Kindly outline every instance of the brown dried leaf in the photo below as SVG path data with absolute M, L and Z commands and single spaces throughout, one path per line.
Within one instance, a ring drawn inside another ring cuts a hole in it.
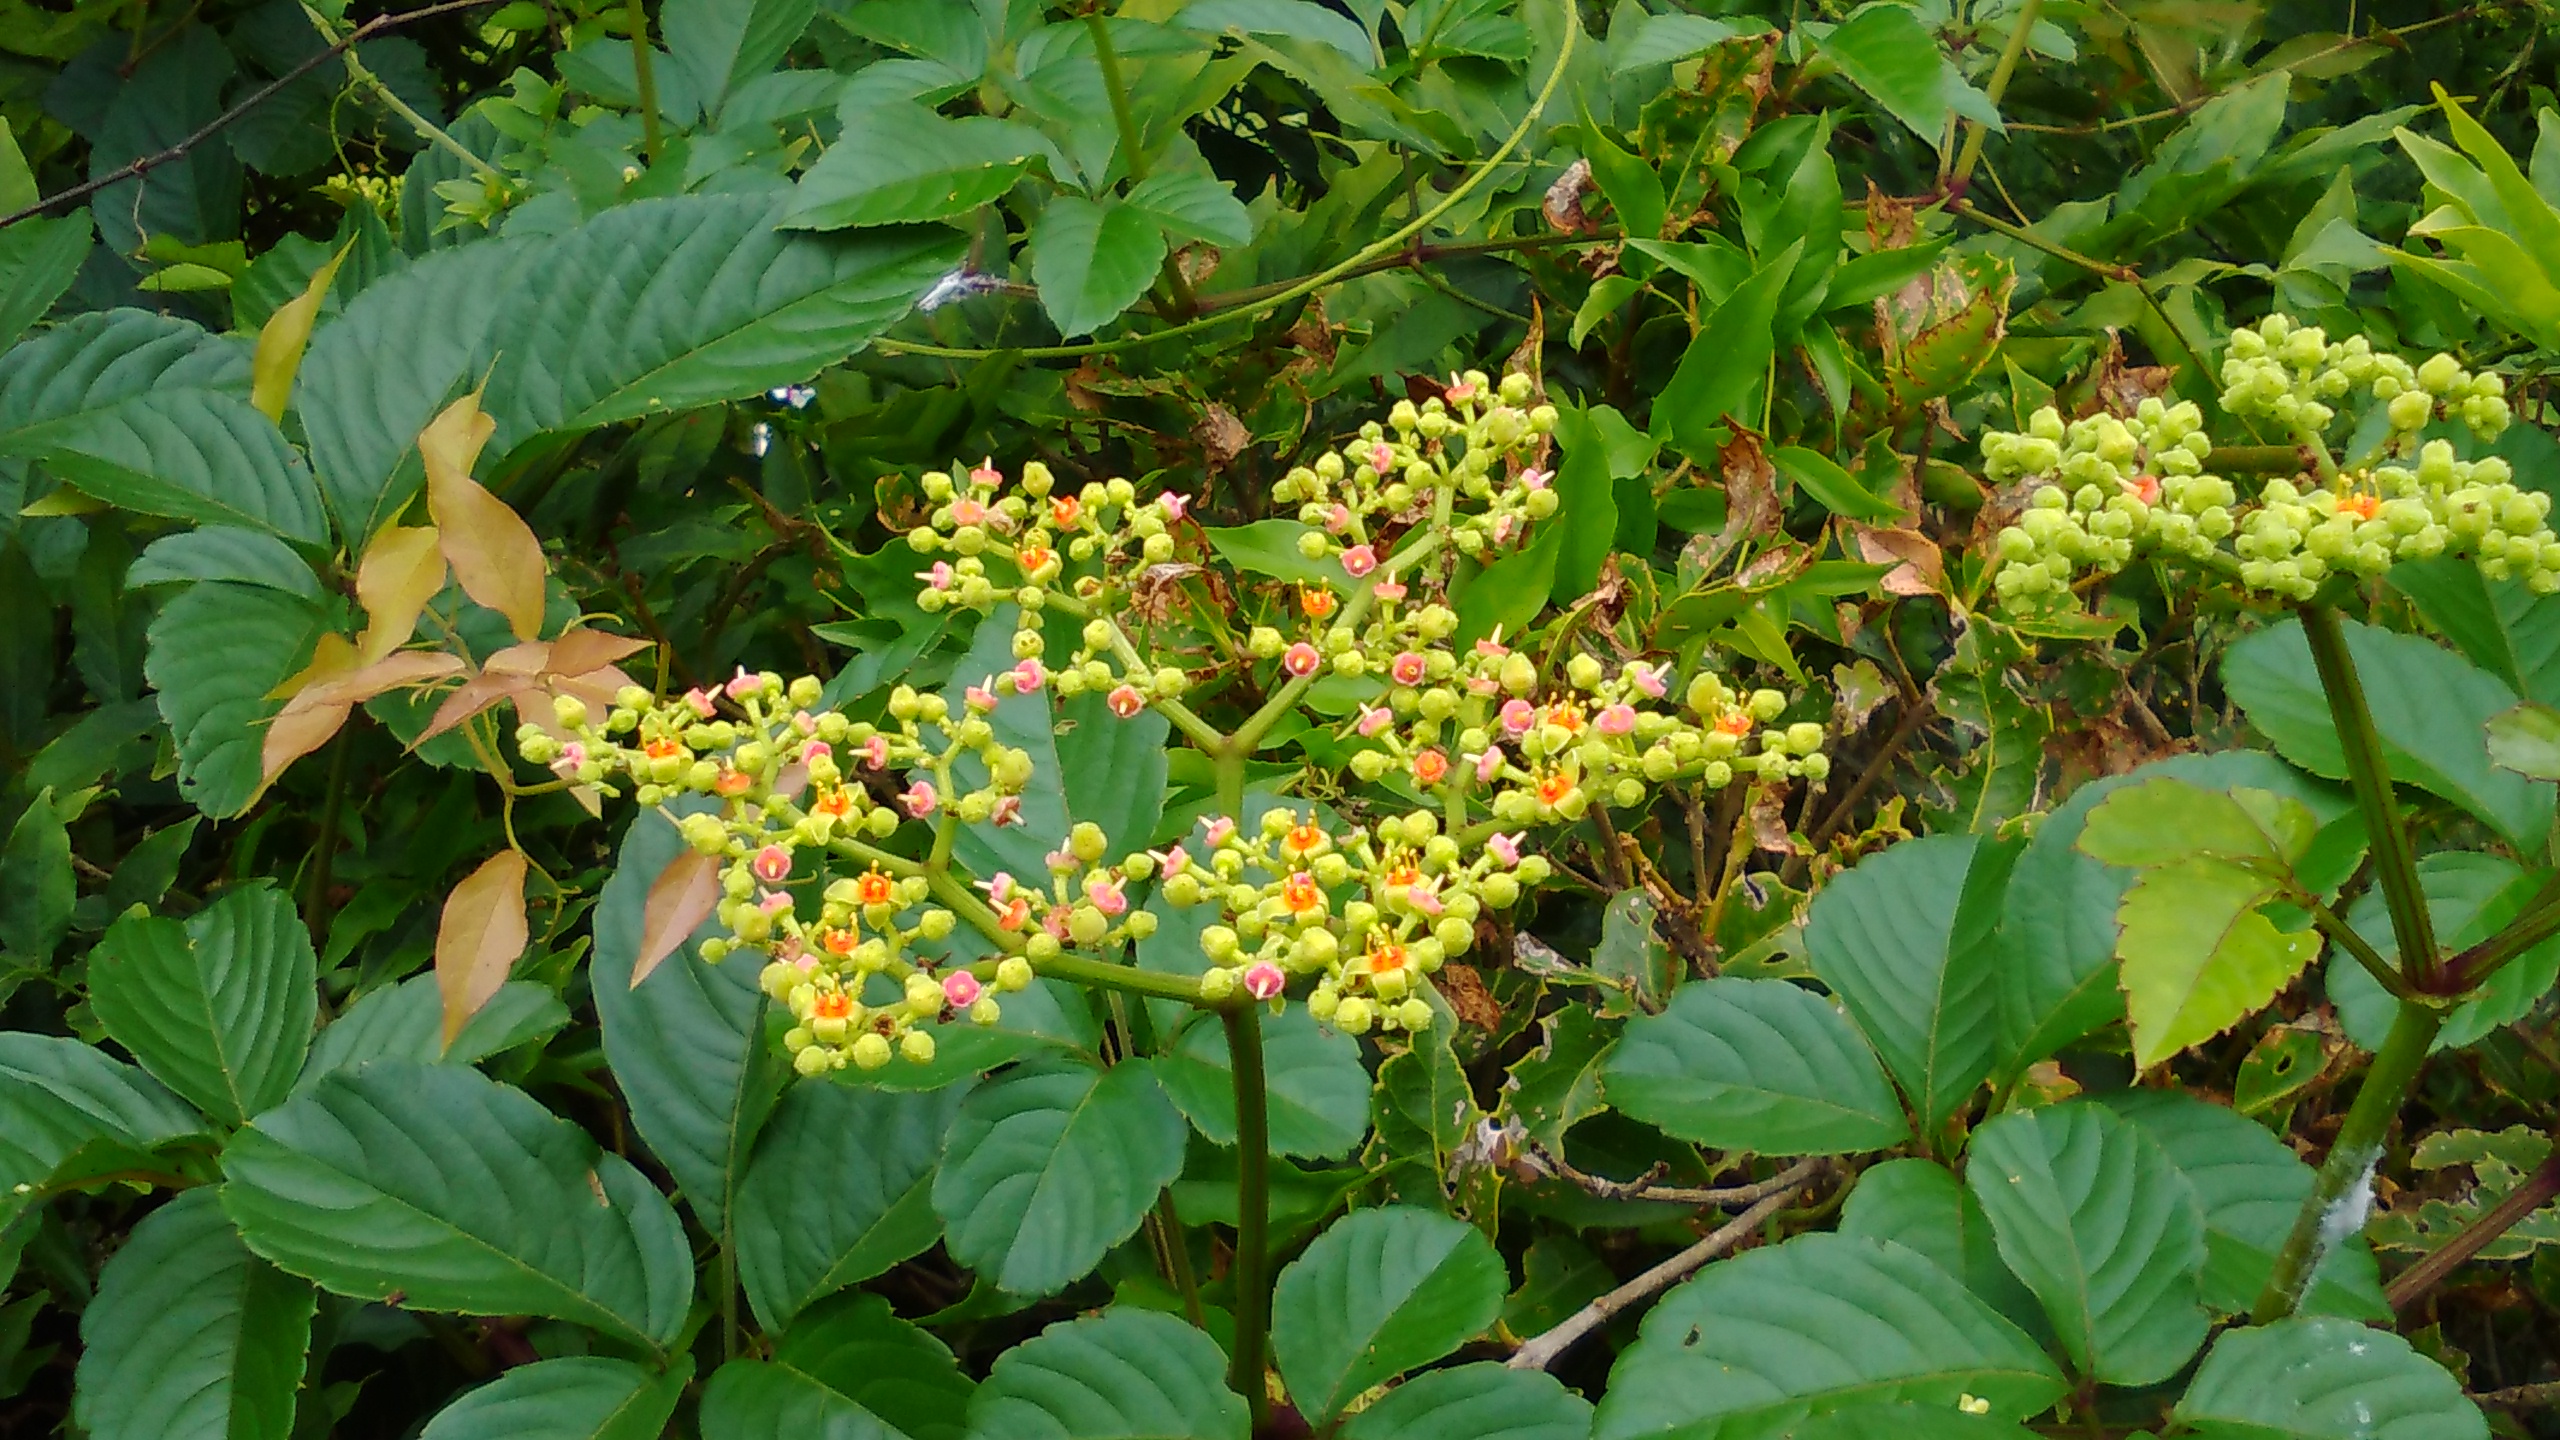
M 1498 1031 L 1502 1021 L 1502 1011 L 1484 983 L 1480 973 L 1471 966 L 1446 962 L 1433 978 L 1433 982 L 1460 1022 L 1488 1032 Z
M 1785 813 L 1787 786 L 1774 786 L 1755 790 L 1752 795 L 1749 818 L 1755 845 L 1761 850 L 1782 855 L 1794 855 L 1799 848 L 1789 828 Z
M 1542 205 L 1542 213 L 1553 228 L 1566 234 L 1586 234 L 1595 232 L 1599 227 L 1585 212 L 1583 199 L 1597 188 L 1588 159 L 1577 159 L 1546 191 Z
M 530 938 L 523 893 L 528 864 L 522 854 L 512 849 L 499 851 L 452 890 L 441 913 L 435 953 L 435 971 L 443 1008 L 442 1041 L 448 1047 L 466 1023 L 502 986 Z
M 457 400 L 422 431 L 418 443 L 426 471 L 429 508 L 440 534 L 443 552 L 462 588 L 474 601 L 505 616 L 518 639 L 529 640 L 539 633 L 543 610 L 546 566 L 538 539 L 514 511 L 471 478 L 470 469 L 494 429 L 494 421 L 480 412 L 476 393 Z
M 1910 247 L 1916 240 L 1916 208 L 1911 203 L 1886 195 L 1870 177 L 1865 205 L 1865 225 L 1871 250 L 1886 250 Z
M 1207 406 L 1193 429 L 1193 437 L 1202 448 L 1207 469 L 1214 473 L 1222 470 L 1251 443 L 1251 434 L 1228 407 L 1213 402 Z
M 1776 473 L 1756 434 L 1738 428 L 1733 438 L 1719 451 L 1718 466 L 1727 494 L 1727 523 L 1712 539 L 1701 536 L 1688 547 L 1696 551 L 1701 574 L 1711 574 L 1725 557 L 1747 542 L 1775 532 L 1782 514 L 1774 486 Z
M 1895 563 L 1895 568 L 1881 577 L 1880 585 L 1887 593 L 1902 596 L 1920 596 L 1941 593 L 1945 583 L 1943 558 L 1938 546 L 1916 530 L 1856 526 L 1854 531 L 1860 555 L 1870 564 Z
M 440 545 L 439 531 L 433 527 L 406 527 L 391 523 L 378 532 L 365 551 L 357 577 L 357 597 L 367 616 L 367 626 L 357 642 L 358 663 L 369 666 L 399 648 L 412 637 L 419 615 L 444 585 L 447 567 Z
M 635 989 L 713 913 L 721 897 L 723 860 L 719 855 L 706 855 L 688 847 L 666 866 L 652 884 L 645 902 L 642 938 L 629 983 Z

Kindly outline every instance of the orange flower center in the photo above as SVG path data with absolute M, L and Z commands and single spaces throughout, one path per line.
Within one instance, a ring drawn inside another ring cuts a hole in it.
M 719 795 L 731 797 L 743 795 L 753 787 L 753 777 L 747 773 L 733 769 L 724 769 L 717 778 L 714 788 Z
M 1017 551 L 1017 561 L 1024 573 L 1029 574 L 1037 572 L 1046 567 L 1052 557 L 1052 552 L 1044 547 L 1026 545 Z
M 887 904 L 893 899 L 894 887 L 889 879 L 875 869 L 858 878 L 856 890 L 858 900 L 865 905 Z
M 1306 854 L 1319 848 L 1328 837 L 1321 827 L 1310 821 L 1291 828 L 1285 837 L 1284 847 L 1293 854 Z
M 815 1000 L 813 1009 L 816 1018 L 843 1019 L 849 1016 L 852 1002 L 850 996 L 841 992 L 827 992 L 819 995 Z
M 1547 708 L 1544 718 L 1545 723 L 1555 725 L 1571 733 L 1578 733 L 1584 726 L 1585 718 L 1579 707 L 1571 702 L 1563 702 Z
M 1367 968 L 1370 974 L 1375 975 L 1399 971 L 1406 965 L 1408 958 L 1406 947 L 1392 941 L 1374 938 L 1367 952 Z
M 851 813 L 853 803 L 850 788 L 838 787 L 821 796 L 813 805 L 814 813 L 841 820 Z
M 2371 521 L 2376 515 L 2381 504 L 2377 496 L 2366 494 L 2352 494 L 2343 498 L 2338 506 L 2341 511 L 2352 514 L 2361 520 Z
M 685 746 L 677 739 L 670 737 L 660 737 L 644 742 L 643 751 L 648 758 L 655 760 L 679 757 L 685 753 Z
M 1715 730 L 1725 735 L 1738 737 L 1748 734 L 1752 727 L 1752 721 L 1745 712 L 1735 711 L 1725 715 L 1716 721 Z
M 1418 754 L 1413 761 L 1413 768 L 1416 778 L 1422 785 L 1431 786 L 1438 784 L 1447 775 L 1448 765 L 1447 758 L 1435 749 L 1426 749 Z
M 1052 501 L 1051 512 L 1054 521 L 1061 528 L 1070 527 L 1076 524 L 1080 514 L 1081 508 L 1079 500 L 1072 496 L 1064 496 Z
M 1281 897 L 1286 908 L 1294 915 L 1305 915 L 1323 907 L 1324 901 L 1322 890 L 1308 873 L 1300 872 L 1292 875 L 1283 883 Z
M 1331 591 L 1322 588 L 1302 587 L 1299 593 L 1300 604 L 1304 614 L 1313 619 L 1323 619 L 1332 614 L 1336 607 L 1337 599 Z
M 1555 772 L 1540 779 L 1537 786 L 1537 793 L 1541 801 L 1550 804 L 1558 802 L 1574 788 L 1574 782 L 1571 776 L 1563 772 Z
M 848 928 L 832 930 L 825 933 L 823 944 L 829 952 L 840 957 L 849 955 L 858 943 L 855 930 Z

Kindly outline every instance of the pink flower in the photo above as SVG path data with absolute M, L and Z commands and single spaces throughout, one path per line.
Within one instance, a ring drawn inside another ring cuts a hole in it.
M 1659 699 L 1668 693 L 1664 673 L 1668 666 L 1649 666 L 1641 662 L 1630 662 L 1622 673 L 1628 680 L 1649 697 Z
M 1119 881 L 1097 873 L 1086 881 L 1086 896 L 1104 915 L 1116 917 L 1124 913 L 1128 907 L 1123 887 Z
M 1278 966 L 1268 961 L 1257 961 L 1246 968 L 1242 977 L 1244 987 L 1256 1000 L 1267 1001 L 1279 995 L 1285 987 L 1286 977 Z
M 1177 493 L 1168 491 L 1158 498 L 1167 523 L 1179 522 L 1185 516 L 1188 503 L 1185 497 Z
M 1406 897 L 1415 910 L 1427 916 L 1438 916 L 1444 912 L 1444 906 L 1437 896 L 1437 880 L 1417 880 L 1407 888 Z
M 863 747 L 868 768 L 876 771 L 885 768 L 889 758 L 889 744 L 886 736 L 874 734 L 865 741 Z
M 1136 715 L 1144 706 L 1144 698 L 1134 686 L 1124 683 L 1112 690 L 1106 698 L 1106 706 L 1117 718 L 1128 719 Z
M 1635 726 L 1637 715 L 1632 706 L 1622 703 L 1616 703 L 1602 708 L 1595 720 L 1595 727 L 1602 735 L 1621 736 L 1630 733 Z
M 778 844 L 768 844 L 757 851 L 751 861 L 751 869 L 756 878 L 770 884 L 777 884 L 787 879 L 793 869 L 793 858 L 790 851 Z
M 911 817 L 920 819 L 933 813 L 938 806 L 938 796 L 931 782 L 918 779 L 900 798 Z
M 1170 876 L 1181 874 L 1190 868 L 1191 860 L 1183 846 L 1177 844 L 1161 852 L 1148 852 L 1157 863 L 1163 875 Z
M 1302 641 L 1291 645 L 1284 653 L 1282 659 L 1283 668 L 1293 677 L 1304 677 L 1312 674 L 1321 663 L 1321 656 L 1312 644 Z
M 583 743 L 575 741 L 565 742 L 551 767 L 555 773 L 565 778 L 574 778 L 589 758 L 589 753 Z
M 992 676 L 982 678 L 981 683 L 966 687 L 964 694 L 965 702 L 972 710 L 987 711 L 996 708 L 997 698 L 991 688 Z
M 1052 907 L 1042 918 L 1042 928 L 1054 938 L 1062 942 L 1066 941 L 1069 937 L 1068 927 L 1069 913 L 1065 907 Z
M 790 909 L 791 899 L 787 893 L 776 891 L 767 891 L 758 898 L 758 908 L 767 915 L 778 915 Z
M 1382 441 L 1372 446 L 1369 456 L 1372 467 L 1382 476 L 1390 471 L 1394 463 L 1394 456 L 1391 447 Z
M 1029 657 L 1019 662 L 1012 671 L 1013 687 L 1016 694 L 1029 694 L 1042 689 L 1048 674 L 1038 657 Z
M 1381 580 L 1374 585 L 1373 593 L 1380 602 L 1391 603 L 1404 599 L 1408 592 L 1404 584 L 1389 580 Z
M 984 523 L 989 513 L 988 507 L 975 497 L 963 496 L 954 500 L 951 507 L 954 524 L 961 526 L 978 526 Z
M 1488 744 L 1483 752 L 1461 756 L 1474 765 L 1476 777 L 1480 782 L 1488 782 L 1492 780 L 1504 762 L 1504 757 L 1498 745 Z
M 1444 394 L 1448 404 L 1460 404 L 1471 400 L 1477 395 L 1477 386 L 1457 375 L 1453 374 Z
M 1403 651 L 1395 655 L 1390 665 L 1390 674 L 1397 684 L 1408 686 L 1419 686 L 1426 678 L 1427 670 L 1425 657 L 1417 652 Z
M 1508 514 L 1495 517 L 1492 527 L 1492 541 L 1498 545 L 1506 542 L 1515 522 L 1513 517 Z
M 1044 859 L 1047 868 L 1054 873 L 1062 874 L 1070 872 L 1077 868 L 1079 862 L 1073 852 L 1062 845 L 1057 849 L 1047 853 Z
M 762 686 L 761 677 L 749 674 L 740 666 L 724 688 L 731 699 L 743 699 L 747 696 L 758 692 Z
M 1347 548 L 1342 557 L 1342 564 L 1346 573 L 1354 579 L 1363 578 L 1376 570 L 1378 563 L 1373 547 L 1364 544 Z
M 987 890 L 991 902 L 1000 905 L 1006 903 L 1013 893 L 1016 885 L 1014 878 L 1007 872 L 998 871 L 989 881 L 980 882 L 980 888 Z
M 1516 832 L 1506 835 L 1498 832 L 1488 837 L 1486 845 L 1488 851 L 1505 868 L 1515 867 L 1520 859 L 1519 842 L 1525 832 Z
M 1554 472 L 1550 470 L 1542 470 L 1533 467 L 1522 472 L 1518 478 L 1527 489 L 1533 491 L 1544 490 L 1554 478 Z
M 927 571 L 916 572 L 915 578 L 925 581 L 930 588 L 937 591 L 949 589 L 954 573 L 952 568 L 948 562 L 936 561 Z
M 794 711 L 791 723 L 794 730 L 800 735 L 807 736 L 814 734 L 817 723 L 815 717 L 805 710 Z
M 1372 707 L 1363 705 L 1359 712 L 1355 727 L 1358 734 L 1364 738 L 1373 738 L 1387 727 L 1392 719 L 1392 712 L 1386 707 Z
M 697 687 L 688 691 L 683 698 L 686 704 L 695 711 L 698 716 L 706 721 L 715 715 L 715 701 L 713 696 L 701 688 Z
M 1023 824 L 1021 800 L 1016 794 L 997 797 L 991 816 L 992 823 L 1000 827 Z
M 1212 848 L 1222 847 L 1236 833 L 1237 823 L 1232 817 L 1220 816 L 1207 821 L 1205 841 Z
M 1487 658 L 1501 658 L 1509 655 L 1509 648 L 1500 642 L 1501 627 L 1497 626 L 1491 634 L 1476 641 L 1474 648 L 1478 655 Z
M 1324 527 L 1331 533 L 1339 534 L 1348 529 L 1352 520 L 1352 515 L 1348 508 L 1336 503 L 1328 513 Z
M 942 977 L 942 989 L 946 1003 L 957 1009 L 966 1009 L 980 997 L 984 988 L 974 975 L 965 970 L 955 970 Z
M 1499 720 L 1505 730 L 1515 736 L 1523 734 L 1534 725 L 1536 718 L 1535 710 L 1526 700 L 1515 697 L 1504 703 L 1499 712 Z
M 992 467 L 992 457 L 983 457 L 980 465 L 971 469 L 968 478 L 973 485 L 988 488 L 1000 486 L 1003 478 L 1000 471 Z

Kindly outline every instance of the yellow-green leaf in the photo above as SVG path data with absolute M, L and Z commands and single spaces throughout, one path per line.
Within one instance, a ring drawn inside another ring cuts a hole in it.
M 404 527 L 391 523 L 377 533 L 364 554 L 357 577 L 357 596 L 367 615 L 367 625 L 356 646 L 360 665 L 371 665 L 410 640 L 423 607 L 443 588 L 447 570 L 437 527 Z
M 2114 791 L 2091 812 L 2077 846 L 2082 852 L 2108 864 L 2130 867 L 2158 866 L 2203 857 L 2239 862 L 2259 861 L 2285 864 L 2307 847 L 2317 828 L 2317 820 L 2298 801 L 2259 790 L 2211 790 L 2166 776 Z
M 445 557 L 466 594 L 476 602 L 505 616 L 518 640 L 532 640 L 538 635 L 542 618 L 545 565 L 539 542 L 522 518 L 471 478 L 471 467 L 493 431 L 495 423 L 481 411 L 476 392 L 454 402 L 421 432 L 418 444 L 426 472 L 429 505 Z
M 2148 1068 L 2222 1032 L 2273 1000 L 2315 956 L 2320 946 L 2315 934 L 2282 932 L 2257 908 L 2277 894 L 2278 884 L 2248 869 L 2201 857 L 2152 868 L 2128 891 L 2120 908 L 2119 961 L 2137 1067 Z
M 291 397 L 294 380 L 327 290 L 352 247 L 352 240 L 315 272 L 302 293 L 276 309 L 261 329 L 252 360 L 251 404 L 271 420 L 280 423 Z

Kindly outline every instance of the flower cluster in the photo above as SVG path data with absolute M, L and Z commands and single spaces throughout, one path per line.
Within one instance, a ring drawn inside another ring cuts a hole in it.
M 1300 539 L 1300 554 L 1309 561 L 1333 560 L 1353 582 L 1367 578 L 1380 565 L 1377 526 L 1415 521 L 1435 512 L 1458 553 L 1476 557 L 1524 538 L 1530 524 L 1554 514 L 1559 504 L 1551 471 L 1536 466 L 1557 417 L 1551 405 L 1526 406 L 1535 386 L 1526 374 L 1509 374 L 1496 388 L 1481 371 L 1453 376 L 1441 395 L 1395 404 L 1385 425 L 1367 422 L 1353 445 L 1291 470 L 1272 488 L 1275 501 L 1298 505 L 1300 521 L 1311 527 Z M 1456 509 L 1460 497 L 1482 508 Z
M 2304 445 L 2307 473 L 2269 481 L 2253 504 L 2244 504 L 2233 482 L 2206 469 L 2214 450 L 2198 406 L 2145 398 L 2131 416 L 2097 414 L 2066 424 L 2050 406 L 2037 412 L 2023 433 L 1991 432 L 1984 439 L 1985 470 L 1995 481 L 2043 477 L 2017 522 L 2001 532 L 1995 590 L 2004 603 L 2023 609 L 2066 602 L 2079 575 L 2114 573 L 2144 551 L 2180 557 L 2221 570 L 2252 592 L 2290 600 L 2309 599 L 2332 574 L 2375 576 L 2399 561 L 2450 553 L 2472 557 L 2491 578 L 2520 577 L 2541 594 L 2560 590 L 2560 540 L 2547 525 L 2548 497 L 2518 488 L 2503 458 L 2458 459 L 2451 441 L 2420 436 L 2436 420 L 2459 419 L 2478 439 L 2493 439 L 2510 420 L 2501 379 L 2493 374 L 2473 375 L 2442 354 L 2415 366 L 2356 337 L 2331 343 L 2320 330 L 2272 316 L 2257 327 L 2236 332 L 2224 368 L 2223 407 L 2235 416 L 2276 421 Z M 2337 406 L 2361 395 L 2369 403 L 2360 432 L 2380 436 L 2342 467 L 2331 461 L 2326 435 L 2342 418 Z
M 1336 835 L 1314 816 L 1274 808 L 1251 834 L 1227 817 L 1208 822 L 1205 858 L 1195 859 L 1178 847 L 1163 857 L 1163 896 L 1174 906 L 1216 905 L 1227 919 L 1202 931 L 1201 946 L 1212 967 L 1202 978 L 1204 995 L 1215 1001 L 1240 989 L 1258 1000 L 1278 999 L 1295 976 L 1317 977 L 1305 1000 L 1313 1016 L 1348 1034 L 1428 1028 L 1434 1017 L 1421 980 L 1473 945 L 1476 918 L 1486 909 L 1506 909 L 1551 872 L 1543 857 L 1522 853 L 1517 834 L 1491 833 L 1471 855 L 1425 810 Z
M 1088 821 L 1073 825 L 1063 847 L 1046 855 L 1046 882 L 1025 881 L 1001 870 L 982 883 L 998 932 L 1025 936 L 1024 953 L 1036 962 L 1054 958 L 1069 946 L 1088 949 L 1113 947 L 1149 937 L 1157 926 L 1156 916 L 1131 906 L 1130 887 L 1153 876 L 1159 857 L 1144 852 L 1127 857 L 1114 866 L 1102 863 L 1108 846 L 1103 830 Z

